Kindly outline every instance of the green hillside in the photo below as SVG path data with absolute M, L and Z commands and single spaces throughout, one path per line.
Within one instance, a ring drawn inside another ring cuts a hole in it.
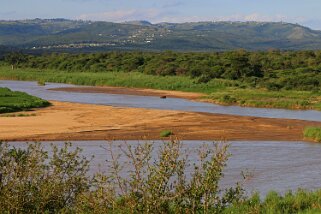
M 0 45 L 13 46 L 28 50 L 49 51 L 69 50 L 70 51 L 80 50 L 84 51 L 115 50 L 119 49 L 130 50 L 165 50 L 188 51 L 222 51 L 241 48 L 251 50 L 284 49 L 288 50 L 311 49 L 321 49 L 321 31 L 312 30 L 306 27 L 295 24 L 276 22 L 208 22 L 186 23 L 177 24 L 173 23 L 168 23 L 152 24 L 146 21 L 137 21 L 121 23 L 81 21 L 77 21 L 62 19 L 50 19 L 46 20 L 38 19 L 33 20 L 15 21 L 0 21 Z

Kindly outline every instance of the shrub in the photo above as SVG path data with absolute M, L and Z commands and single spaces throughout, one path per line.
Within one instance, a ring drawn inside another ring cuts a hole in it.
M 89 190 L 90 183 L 86 175 L 88 170 L 89 162 L 85 158 L 79 157 L 79 148 L 74 151 L 69 151 L 70 144 L 66 144 L 63 148 L 59 149 L 53 145 L 53 153 L 50 158 L 47 152 L 38 144 L 29 144 L 26 149 L 11 148 L 6 144 L 0 144 L 0 213 L 45 213 L 43 212 L 55 213 L 65 209 L 71 209 L 75 203 L 78 196 L 83 192 Z
M 161 130 L 160 137 L 168 137 L 174 134 L 173 133 L 171 130 L 163 130 L 162 132 Z
M 189 213 L 204 212 L 219 213 L 234 202 L 238 202 L 243 199 L 243 189 L 238 185 L 234 188 L 223 191 L 219 188 L 219 183 L 227 160 L 229 156 L 227 152 L 227 145 L 222 144 L 206 145 L 202 146 L 198 151 L 199 157 L 197 162 L 191 165 L 188 159 L 187 151 L 183 149 L 180 141 L 175 140 L 165 143 L 158 151 L 157 159 L 153 159 L 152 154 L 155 153 L 153 145 L 149 143 L 142 144 L 134 147 L 127 143 L 124 149 L 121 145 L 118 150 L 114 150 L 111 143 L 106 149 L 112 158 L 109 162 L 109 175 L 99 175 L 95 177 L 94 187 L 95 191 L 87 192 L 81 197 L 80 202 L 76 206 L 76 212 L 82 213 L 85 212 L 102 213 L 113 212 L 151 213 Z M 128 159 L 126 166 L 122 165 L 120 161 L 124 156 Z M 192 172 L 187 174 L 187 167 L 192 167 Z M 123 174 L 127 174 L 126 178 Z
M 49 154 L 37 143 L 29 144 L 25 150 L 11 147 L 7 144 L 0 144 L 0 213 L 129 213 L 187 213 L 206 212 L 219 213 L 232 204 L 240 201 L 243 197 L 243 190 L 239 185 L 223 192 L 219 187 L 219 181 L 223 175 L 222 173 L 229 155 L 227 151 L 228 146 L 224 144 L 204 145 L 198 150 L 199 158 L 197 162 L 190 164 L 186 150 L 184 150 L 180 141 L 176 140 L 164 143 L 156 152 L 152 143 L 146 143 L 135 146 L 126 143 L 119 147 L 114 148 L 112 141 L 105 150 L 111 157 L 108 161 L 108 169 L 106 174 L 98 173 L 92 177 L 88 177 L 88 169 L 90 161 L 80 155 L 80 149 L 70 151 L 71 144 L 67 144 L 60 149 L 53 145 L 53 154 Z M 120 158 L 127 160 L 124 164 L 120 162 Z M 187 171 L 187 167 L 192 167 L 193 171 Z M 154 159 L 151 155 L 158 154 Z
M 319 127 L 306 127 L 304 130 L 304 136 L 305 138 L 313 140 L 317 142 L 321 142 L 321 128 Z
M 229 95 L 225 95 L 219 100 L 222 102 L 228 104 L 232 104 L 237 102 L 236 98 L 233 97 Z
M 44 80 L 38 80 L 37 83 L 39 86 L 45 86 L 46 84 Z

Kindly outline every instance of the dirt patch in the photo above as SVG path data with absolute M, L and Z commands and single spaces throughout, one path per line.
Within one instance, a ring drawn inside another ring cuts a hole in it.
M 49 90 L 60 91 L 70 92 L 85 93 L 97 93 L 118 94 L 131 95 L 146 96 L 150 96 L 176 98 L 181 98 L 194 100 L 206 96 L 205 94 L 199 93 L 190 92 L 170 91 L 166 90 L 146 89 L 132 88 L 118 87 L 114 87 L 105 86 L 101 87 L 75 87 L 57 88 L 51 89 Z
M 0 139 L 7 141 L 34 141 L 57 140 L 117 140 L 160 139 L 160 132 L 163 130 L 172 130 L 177 137 L 184 140 L 218 140 L 222 139 L 231 140 L 264 140 L 287 141 L 299 141 L 303 139 L 303 129 L 307 126 L 321 126 L 321 122 L 313 122 L 297 120 L 260 118 L 217 114 L 185 112 L 175 111 L 132 108 L 122 108 L 105 106 L 60 102 L 52 101 L 53 106 L 43 109 L 38 109 L 33 112 L 37 115 L 33 117 L 26 117 L 0 118 Z

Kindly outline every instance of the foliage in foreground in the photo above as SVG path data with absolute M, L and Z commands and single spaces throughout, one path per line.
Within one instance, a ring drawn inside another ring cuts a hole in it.
M 308 139 L 318 142 L 321 142 L 321 128 L 319 127 L 306 127 L 304 130 L 304 136 L 307 140 Z
M 109 169 L 107 174 L 98 173 L 92 177 L 88 176 L 89 161 L 79 155 L 80 149 L 70 151 L 70 145 L 66 144 L 63 148 L 59 149 L 53 145 L 53 154 L 49 154 L 38 144 L 29 144 L 26 149 L 13 148 L 4 143 L 0 145 L 0 213 L 41 213 L 45 212 L 54 213 L 64 212 L 79 213 L 108 213 L 112 212 L 119 213 L 180 213 L 187 212 L 194 213 L 201 210 L 207 212 L 219 213 L 234 202 L 240 202 L 243 192 L 239 185 L 222 192 L 219 187 L 219 182 L 222 175 L 222 171 L 228 158 L 227 146 L 223 145 L 204 146 L 199 149 L 199 161 L 192 165 L 188 162 L 188 158 L 182 148 L 182 144 L 178 141 L 170 141 L 159 148 L 157 158 L 153 159 L 152 155 L 155 149 L 151 143 L 142 144 L 134 147 L 130 145 L 116 149 L 110 145 L 106 150 L 112 159 L 108 160 Z M 121 164 L 120 155 L 127 158 L 128 162 Z M 188 176 L 186 171 L 187 167 L 192 167 L 192 171 Z
M 48 153 L 39 143 L 28 144 L 25 148 L 15 148 L 6 144 L 0 144 L 0 213 L 316 213 L 321 212 L 321 191 L 311 192 L 300 190 L 296 193 L 288 192 L 284 197 L 272 191 L 262 201 L 257 193 L 247 199 L 243 193 L 241 186 L 237 185 L 224 191 L 219 188 L 219 182 L 223 175 L 222 173 L 229 155 L 225 144 L 204 145 L 198 149 L 198 161 L 194 163 L 189 162 L 187 151 L 183 148 L 181 142 L 175 140 L 163 144 L 156 152 L 153 144 L 149 143 L 132 146 L 126 143 L 118 147 L 108 143 L 105 152 L 109 154 L 108 167 L 108 173 L 98 173 L 92 176 L 88 174 L 90 160 L 81 156 L 80 149 L 71 150 L 71 144 L 66 144 L 62 148 L 52 145 L 52 152 Z M 157 152 L 158 156 L 151 156 Z M 125 162 L 120 160 L 126 158 Z
M 10 89 L 6 88 L 0 88 L 0 113 L 4 113 L 15 112 L 19 111 L 28 110 L 32 108 L 45 107 L 51 105 L 48 101 L 35 97 L 23 92 L 11 91 Z

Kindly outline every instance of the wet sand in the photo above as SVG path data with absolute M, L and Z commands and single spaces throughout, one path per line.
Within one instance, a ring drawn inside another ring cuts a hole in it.
M 163 130 L 172 130 L 179 139 L 186 140 L 249 140 L 272 141 L 301 141 L 303 138 L 303 129 L 307 126 L 321 126 L 321 122 L 314 122 L 298 120 L 261 118 L 217 114 L 145 109 L 137 108 L 125 108 L 96 105 L 51 101 L 53 106 L 42 109 L 35 110 L 31 112 L 37 116 L 25 117 L 0 117 L 0 139 L 7 141 L 41 141 L 60 140 L 64 141 L 73 140 L 126 140 L 149 139 L 153 140 L 160 139 L 160 132 Z

